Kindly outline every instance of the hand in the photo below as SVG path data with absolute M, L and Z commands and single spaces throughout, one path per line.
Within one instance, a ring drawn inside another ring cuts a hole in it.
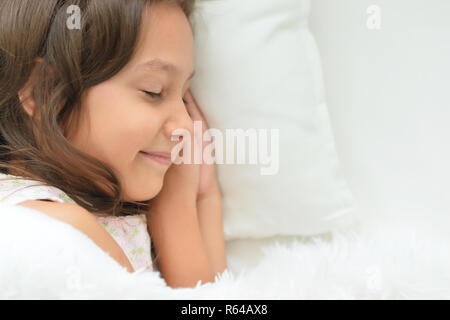
M 186 146 L 184 146 L 177 155 L 177 163 L 172 163 L 165 174 L 162 188 L 158 195 L 152 199 L 150 203 L 154 206 L 166 200 L 171 201 L 187 201 L 195 205 L 199 187 L 200 165 L 194 163 L 194 151 L 195 147 L 194 130 L 194 124 L 189 128 L 184 128 L 189 132 L 189 136 L 182 135 L 183 142 L 190 137 L 190 144 L 191 148 L 190 153 L 190 157 L 189 161 L 183 161 Z M 178 140 L 177 145 L 181 144 L 181 140 Z
M 215 168 L 216 166 L 214 161 L 212 164 L 208 164 L 203 160 L 200 165 L 197 195 L 197 201 L 213 196 L 221 195 L 220 187 L 218 181 Z M 198 106 L 195 99 L 192 94 L 191 90 L 189 89 L 185 96 L 185 99 L 187 103 L 187 110 L 191 117 L 193 121 L 202 121 L 202 133 L 200 145 L 202 152 L 202 159 L 204 150 L 207 144 L 203 141 L 203 137 L 205 133 L 209 128 L 204 116 Z

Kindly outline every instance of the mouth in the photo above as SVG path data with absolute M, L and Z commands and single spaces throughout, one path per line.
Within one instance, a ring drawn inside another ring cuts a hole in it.
M 166 152 L 150 152 L 140 151 L 140 155 L 141 154 L 145 157 L 156 162 L 157 163 L 162 165 L 167 166 L 171 164 L 171 154 Z

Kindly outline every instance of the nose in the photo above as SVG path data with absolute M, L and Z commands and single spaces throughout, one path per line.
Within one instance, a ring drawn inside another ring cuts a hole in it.
M 164 127 L 164 131 L 167 139 L 171 140 L 171 136 L 182 136 L 185 130 L 189 132 L 191 136 L 193 136 L 194 128 L 194 123 L 188 112 L 184 103 L 181 99 L 180 102 L 176 102 L 175 101 L 176 105 L 167 120 Z M 177 143 L 176 139 L 175 142 L 173 143 Z

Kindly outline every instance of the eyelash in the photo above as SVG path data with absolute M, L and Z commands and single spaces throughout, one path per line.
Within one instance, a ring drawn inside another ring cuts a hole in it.
M 147 95 L 154 99 L 155 98 L 161 98 L 161 94 L 159 92 L 159 94 L 151 92 L 144 91 Z M 183 98 L 183 102 L 186 106 L 187 105 L 187 101 L 184 99 Z

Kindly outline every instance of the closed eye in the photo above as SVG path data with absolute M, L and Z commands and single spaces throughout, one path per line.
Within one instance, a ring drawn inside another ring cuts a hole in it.
M 162 94 L 161 96 L 161 93 L 156 93 L 144 91 L 144 92 L 152 98 L 161 98 Z M 188 104 L 187 100 L 183 99 L 183 103 L 186 105 Z
M 146 94 L 153 98 L 159 98 L 161 97 L 161 93 L 156 93 L 144 91 Z

